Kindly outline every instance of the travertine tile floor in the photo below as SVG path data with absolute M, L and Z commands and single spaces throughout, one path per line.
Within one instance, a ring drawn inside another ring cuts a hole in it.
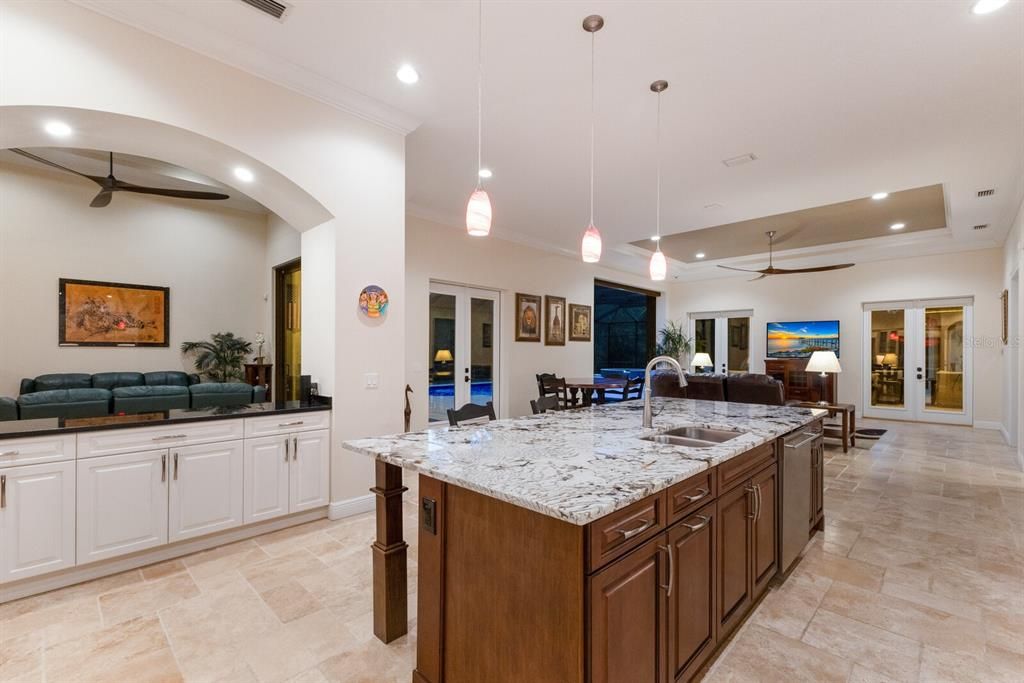
M 848 454 L 833 446 L 827 454 L 827 529 L 817 537 L 789 582 L 769 594 L 707 675 L 709 681 L 1024 681 L 1024 477 L 997 433 L 959 428 L 883 423 L 890 431 L 880 442 L 866 442 Z M 259 681 L 408 683 L 414 658 L 415 614 L 410 635 L 386 647 L 371 636 L 370 545 L 373 534 L 372 514 L 335 522 L 317 522 L 218 549 L 0 606 L 0 681 L 110 681 Z M 407 505 L 411 591 L 415 574 L 415 507 Z

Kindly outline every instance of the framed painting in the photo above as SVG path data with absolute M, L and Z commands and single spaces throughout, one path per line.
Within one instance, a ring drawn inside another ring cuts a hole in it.
M 569 340 L 589 342 L 592 337 L 592 309 L 590 305 L 569 304 Z
M 516 341 L 539 342 L 541 338 L 541 296 L 517 293 L 515 298 L 516 324 Z
M 169 288 L 153 286 L 69 279 L 60 278 L 59 283 L 59 343 L 63 345 L 86 346 L 144 346 L 169 347 Z
M 565 345 L 567 320 L 566 311 L 566 299 L 561 297 L 545 295 L 545 345 Z

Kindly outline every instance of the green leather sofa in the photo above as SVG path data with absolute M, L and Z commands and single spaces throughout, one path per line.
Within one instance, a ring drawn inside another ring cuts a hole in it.
M 264 386 L 253 386 L 243 383 L 202 383 L 193 385 L 189 389 L 191 396 L 191 408 L 196 409 L 212 407 L 246 405 L 252 403 L 260 403 L 266 401 L 266 391 Z
M 0 397 L 0 421 L 12 421 L 18 419 L 18 409 L 16 400 L 8 397 Z

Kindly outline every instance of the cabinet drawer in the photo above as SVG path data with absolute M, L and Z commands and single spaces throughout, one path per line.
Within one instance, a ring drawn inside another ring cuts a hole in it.
M 667 499 L 668 511 L 668 521 L 670 525 L 709 502 L 714 500 L 717 495 L 717 480 L 714 470 L 707 470 L 674 485 L 668 489 Z
M 243 436 L 243 421 L 239 419 L 225 419 L 154 427 L 105 430 L 101 431 L 80 433 L 78 437 L 78 459 L 156 449 L 232 440 L 240 440 Z
M 75 459 L 76 450 L 75 435 L 54 435 L 53 436 L 29 437 L 14 439 L 6 439 L 0 442 L 0 467 L 17 466 L 61 461 Z
M 324 410 L 305 413 L 274 415 L 249 418 L 245 418 L 245 437 L 250 438 L 321 429 L 326 429 L 330 427 L 330 411 Z
M 776 442 L 773 440 L 746 453 L 721 463 L 718 467 L 718 490 L 720 494 L 741 483 L 752 474 L 764 466 L 776 461 Z
M 666 503 L 665 491 L 637 502 L 623 509 L 606 516 L 588 526 L 589 564 L 591 571 L 595 570 L 636 547 L 657 534 L 667 526 Z

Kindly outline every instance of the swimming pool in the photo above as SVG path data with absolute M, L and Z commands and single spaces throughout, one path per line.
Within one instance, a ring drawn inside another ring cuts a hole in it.
M 428 391 L 429 401 L 429 421 L 447 421 L 447 410 L 456 408 L 455 401 L 455 386 L 451 382 L 441 384 L 431 384 Z M 483 405 L 490 401 L 494 401 L 492 380 L 485 381 L 472 381 L 470 391 L 470 402 Z

